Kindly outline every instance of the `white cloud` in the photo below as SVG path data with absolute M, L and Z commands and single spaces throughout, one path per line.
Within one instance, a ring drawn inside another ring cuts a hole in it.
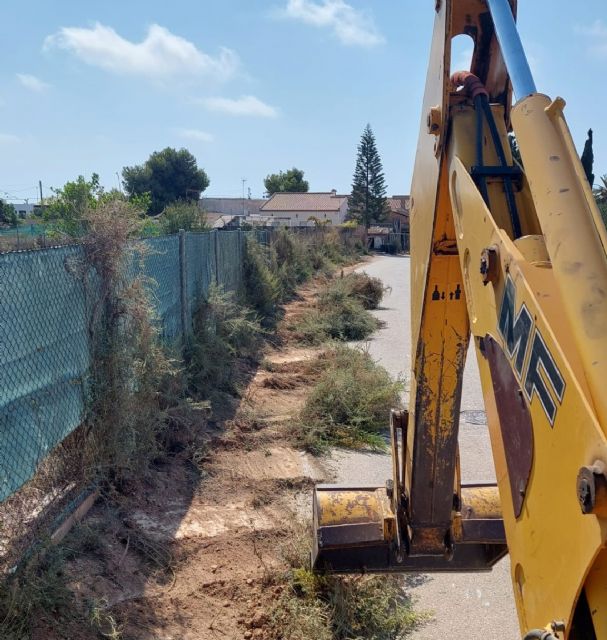
M 278 116 L 278 110 L 253 96 L 242 96 L 237 99 L 233 99 L 217 97 L 199 99 L 195 102 L 200 104 L 208 110 L 235 116 L 250 116 L 257 117 L 274 118 Z
M 578 35 L 584 36 L 590 40 L 589 48 L 589 52 L 594 55 L 598 56 L 602 58 L 607 58 L 607 26 L 602 20 L 598 19 L 590 26 L 578 26 L 575 30 Z
M 183 138 L 188 139 L 199 142 L 204 142 L 206 143 L 211 142 L 215 139 L 213 135 L 204 131 L 199 130 L 195 129 L 179 128 L 176 131 L 177 135 Z
M 25 74 L 17 73 L 16 76 L 20 83 L 26 88 L 34 92 L 41 93 L 47 91 L 50 87 L 50 85 L 44 82 L 35 76 L 29 74 Z
M 18 136 L 11 134 L 4 133 L 0 133 L 0 144 L 10 144 L 20 142 L 20 138 Z
M 144 40 L 138 43 L 127 40 L 110 27 L 97 23 L 91 28 L 63 27 L 57 33 L 47 37 L 44 44 L 45 50 L 55 47 L 68 51 L 86 63 L 114 73 L 126 75 L 139 75 L 155 79 L 176 76 L 206 75 L 226 79 L 234 74 L 239 65 L 239 59 L 234 51 L 223 47 L 215 58 L 201 51 L 191 42 L 156 24 L 150 26 Z
M 297 20 L 316 27 L 330 29 L 343 44 L 370 47 L 380 44 L 385 41 L 374 22 L 372 16 L 367 12 L 357 10 L 343 0 L 321 0 L 317 2 L 310 0 L 287 0 L 287 5 L 280 13 L 285 17 Z

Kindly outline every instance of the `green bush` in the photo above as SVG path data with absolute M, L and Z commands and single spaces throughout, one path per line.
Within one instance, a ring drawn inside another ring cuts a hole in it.
M 278 229 L 273 236 L 272 247 L 273 261 L 280 286 L 282 301 L 288 300 L 294 293 L 297 287 L 311 277 L 316 270 L 313 264 L 312 257 L 308 249 L 308 244 L 302 236 L 296 238 L 295 234 L 285 229 Z
M 190 390 L 196 398 L 209 399 L 217 389 L 232 393 L 236 392 L 233 372 L 234 363 L 237 357 L 255 357 L 261 344 L 261 340 L 264 333 L 257 315 L 248 307 L 240 304 L 233 293 L 227 293 L 212 285 L 207 300 L 200 305 L 194 319 L 194 334 L 186 354 L 190 386 Z
M 186 231 L 208 231 L 210 228 L 207 221 L 205 212 L 201 210 L 197 203 L 185 201 L 177 201 L 167 206 L 160 217 L 160 225 L 163 233 L 168 234 L 178 233 L 182 229 Z
M 64 574 L 65 548 L 51 546 L 33 554 L 31 558 L 20 565 L 15 574 L 0 582 L 0 637 L 6 640 L 24 640 L 31 637 L 35 622 L 47 623 L 51 628 L 55 619 L 66 614 L 70 609 L 72 595 L 67 586 Z
M 379 278 L 372 277 L 365 273 L 359 273 L 353 272 L 335 281 L 333 287 L 343 290 L 348 296 L 360 301 L 364 308 L 369 310 L 378 308 L 386 289 Z
M 366 339 L 380 326 L 379 322 L 367 309 L 374 304 L 377 297 L 377 287 L 383 295 L 383 287 L 378 279 L 371 279 L 366 276 L 352 278 L 348 276 L 333 281 L 320 292 L 317 307 L 303 314 L 295 326 L 296 333 L 302 341 L 311 344 L 321 344 L 328 340 L 350 341 Z
M 426 614 L 415 612 L 407 595 L 403 578 L 395 576 L 363 576 L 347 577 L 315 574 L 309 570 L 309 548 L 310 532 L 305 530 L 305 535 L 294 534 L 289 541 L 288 553 L 283 554 L 290 567 L 286 574 L 286 587 L 276 604 L 271 621 L 274 638 L 288 638 L 292 640 L 363 640 L 395 640 L 403 637 L 428 618 Z
M 333 445 L 357 448 L 364 446 L 380 449 L 385 448 L 384 433 L 388 425 L 390 409 L 401 406 L 402 382 L 393 380 L 388 372 L 374 361 L 366 351 L 338 345 L 326 356 L 329 364 L 311 391 L 300 414 L 295 436 L 298 443 L 313 452 L 318 453 Z
M 278 278 L 271 267 L 269 252 L 254 239 L 248 238 L 245 244 L 243 262 L 243 284 L 242 297 L 247 304 L 258 313 L 264 324 L 271 324 L 278 314 L 281 291 L 281 286 Z

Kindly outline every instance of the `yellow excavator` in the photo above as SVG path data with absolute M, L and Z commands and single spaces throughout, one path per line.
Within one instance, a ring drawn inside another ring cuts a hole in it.
M 413 355 L 409 410 L 391 412 L 393 476 L 383 487 L 318 486 L 315 490 L 313 566 L 319 571 L 339 573 L 380 572 L 487 571 L 508 552 L 522 638 L 583 640 L 607 638 L 607 235 L 563 114 L 565 101 L 538 93 L 516 28 L 516 0 L 435 0 L 435 22 L 411 195 L 411 306 Z M 458 454 L 458 426 L 464 365 L 470 342 L 476 350 L 497 481 L 497 485 L 461 484 Z M 451 74 L 452 39 L 466 33 L 475 44 L 470 71 Z M 508 137 L 515 134 L 522 161 L 514 161 Z

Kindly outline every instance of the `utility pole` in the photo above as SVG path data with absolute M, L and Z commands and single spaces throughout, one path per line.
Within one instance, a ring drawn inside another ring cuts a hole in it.
M 41 180 L 39 180 L 39 184 L 40 200 L 40 204 L 43 205 L 43 195 L 42 184 Z
M 122 184 L 120 179 L 119 172 L 115 172 L 117 178 L 118 184 L 118 189 L 121 194 L 122 194 Z
M 244 178 L 242 180 L 242 212 L 243 218 L 245 215 L 245 184 L 248 180 Z

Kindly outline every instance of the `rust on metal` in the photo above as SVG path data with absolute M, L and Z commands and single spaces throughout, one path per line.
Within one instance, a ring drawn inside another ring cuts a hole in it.
M 495 283 L 499 277 L 500 271 L 499 257 L 498 250 L 496 246 L 484 248 L 481 255 L 480 270 L 483 283 L 485 286 L 490 282 Z
M 484 340 L 485 352 L 489 366 L 504 448 L 515 517 L 520 516 L 525 498 L 533 461 L 534 440 L 531 415 L 518 381 L 511 367 L 510 362 L 502 348 L 489 334 Z
M 576 486 L 578 499 L 583 514 L 592 514 L 599 515 L 603 517 L 607 516 L 607 467 L 602 461 L 598 460 L 591 466 L 585 466 L 580 469 L 578 473 Z

